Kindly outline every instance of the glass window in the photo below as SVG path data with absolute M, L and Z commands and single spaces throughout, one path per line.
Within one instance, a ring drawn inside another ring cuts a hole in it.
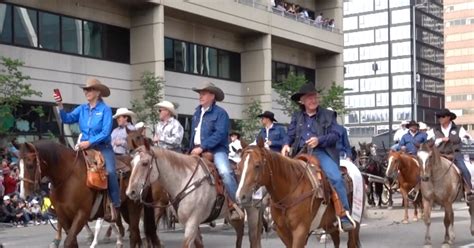
M 186 42 L 174 40 L 174 59 L 175 63 L 174 68 L 177 71 L 182 72 L 186 72 L 187 70 L 187 44 Z
M 0 3 L 0 42 L 12 43 L 12 9 L 11 5 L 3 4 Z
M 392 43 L 392 55 L 393 57 L 400 56 L 411 55 L 411 42 L 409 41 L 405 42 L 402 42 Z
M 379 13 L 364 15 L 359 16 L 359 28 L 366 28 L 379 26 L 383 26 L 388 24 L 388 16 L 387 12 L 381 12 Z
M 43 12 L 39 12 L 39 40 L 40 48 L 43 48 L 51 50 L 60 50 L 60 16 L 52 14 Z
M 403 59 L 392 59 L 391 64 L 392 69 L 392 73 L 406 72 L 410 72 L 411 70 L 411 58 L 405 58 Z
M 388 45 L 386 44 L 381 44 L 383 45 L 368 46 L 364 47 L 360 47 L 360 60 L 366 60 L 380 58 L 387 58 L 388 56 Z
M 129 30 L 124 28 L 108 25 L 103 25 L 103 50 L 105 59 L 120 62 L 129 63 L 130 59 L 130 54 L 129 50 L 130 46 L 130 38 Z
M 346 31 L 351 30 L 358 29 L 358 17 L 356 16 L 352 17 L 347 17 L 343 19 L 343 30 Z
M 402 26 L 392 27 L 390 30 L 391 40 L 410 39 L 411 35 L 411 29 L 410 25 L 406 25 Z
M 405 75 L 400 75 L 392 76 L 392 88 L 395 89 L 402 89 L 406 88 L 408 89 L 412 87 L 412 75 L 407 74 Z
M 374 43 L 374 31 L 372 30 L 368 30 L 366 31 L 362 31 L 349 33 L 345 33 L 344 36 L 344 45 L 347 46 L 358 45 L 363 44 Z
M 392 24 L 405 23 L 410 23 L 411 21 L 411 15 L 410 8 L 406 8 L 406 9 L 397 10 L 393 10 L 392 13 L 391 17 L 392 19 Z
M 409 6 L 410 4 L 410 0 L 390 0 L 390 8 L 395 8 L 405 6 Z
M 411 107 L 406 107 L 402 108 L 393 108 L 393 121 L 397 121 L 410 120 L 412 119 L 411 114 Z
M 344 80 L 344 88 L 349 89 L 346 91 L 344 91 L 348 93 L 355 92 L 359 92 L 359 80 L 357 79 L 354 79 L 350 80 Z
M 344 14 L 347 15 L 353 14 L 366 12 L 373 11 L 373 4 L 366 4 L 366 1 L 368 0 L 352 0 L 350 1 L 344 1 L 343 4 L 344 10 Z
M 365 78 L 360 79 L 360 90 L 361 92 L 374 91 L 388 90 L 388 77 L 384 76 L 385 77 Z
M 388 93 L 377 93 L 376 96 L 376 105 L 377 107 L 381 107 L 388 106 Z
M 346 72 L 345 77 L 349 78 L 350 77 L 369 76 L 388 73 L 388 63 L 385 59 L 381 61 L 376 61 L 378 69 L 377 71 L 373 71 L 373 66 L 374 62 L 357 63 L 353 64 L 347 64 L 345 65 L 346 69 Z
M 349 113 L 345 115 L 345 123 L 350 124 L 358 124 L 359 122 L 359 115 L 358 111 L 350 111 Z
M 230 56 L 229 70 L 230 72 L 230 79 L 232 79 L 234 81 L 240 82 L 241 80 L 241 60 L 240 53 L 231 53 Z M 314 79 L 314 70 L 312 70 L 313 72 L 313 81 Z
M 388 113 L 389 115 L 388 109 L 376 109 L 374 110 L 362 110 L 360 116 L 361 114 L 361 123 L 365 123 L 382 122 L 388 122 Z
M 218 52 L 218 61 L 219 65 L 218 67 L 219 77 L 222 78 L 230 78 L 230 56 L 229 52 L 220 50 Z
M 359 59 L 358 48 L 351 48 L 349 49 L 344 49 L 343 57 L 345 62 L 356 61 Z
M 384 42 L 388 40 L 388 29 L 386 28 L 382 28 L 380 29 L 376 29 L 375 32 L 375 42 Z
M 101 58 L 103 57 L 102 44 L 102 33 L 103 25 L 95 22 L 85 21 L 83 22 L 84 34 L 84 55 Z
M 387 9 L 388 5 L 388 3 L 387 5 L 388 0 L 375 0 L 375 10 L 378 10 Z
M 375 131 L 375 127 L 373 126 L 369 126 L 365 127 L 349 127 L 348 130 L 348 134 L 351 136 L 365 136 L 365 137 L 369 136 L 373 136 Z
M 37 30 L 37 11 L 21 7 L 14 7 L 14 43 L 18 45 L 33 47 L 37 47 L 38 43 Z
M 76 54 L 82 54 L 83 45 L 83 41 L 82 22 L 81 20 L 65 17 L 61 17 L 62 19 L 62 28 L 61 26 L 62 31 L 61 36 L 62 34 L 62 51 L 64 52 Z
M 402 92 L 392 92 L 392 105 L 410 105 L 412 104 L 411 99 L 411 91 L 404 91 Z
M 345 103 L 347 108 L 360 108 L 371 107 L 375 107 L 375 94 L 362 94 L 360 95 L 346 95 L 345 98 Z
M 207 72 L 208 73 L 203 75 L 207 75 L 217 77 L 217 50 L 213 48 L 206 47 L 204 50 L 205 54 L 205 58 L 203 62 L 204 62 L 204 67 L 208 69 L 203 72 Z

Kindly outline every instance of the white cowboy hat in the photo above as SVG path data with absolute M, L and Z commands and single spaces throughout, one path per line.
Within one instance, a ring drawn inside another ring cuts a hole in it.
M 4 195 L 6 196 L 3 196 L 3 201 L 10 200 L 10 197 L 8 195 Z
M 118 108 L 114 116 L 112 117 L 115 119 L 119 117 L 120 116 L 128 116 L 133 119 L 134 118 L 136 117 L 136 114 L 128 109 L 129 108 Z
M 143 122 L 137 122 L 139 123 L 135 124 L 135 128 L 138 129 L 145 127 L 149 127 Z
M 408 124 L 410 122 L 405 120 L 401 122 L 400 126 L 404 126 Z
M 161 102 L 155 105 L 155 107 L 161 108 L 165 108 L 170 111 L 173 116 L 177 116 L 177 112 L 175 108 L 174 104 L 168 101 L 161 101 Z
M 38 204 L 39 202 L 35 199 L 34 199 L 30 202 L 33 204 Z
M 428 127 L 424 122 L 420 122 L 418 123 L 419 125 L 419 129 L 422 130 L 427 130 L 428 128 Z

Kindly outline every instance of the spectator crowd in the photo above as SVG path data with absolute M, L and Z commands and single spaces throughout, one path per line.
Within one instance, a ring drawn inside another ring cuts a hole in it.
M 324 17 L 322 12 L 317 16 L 315 18 L 314 12 L 304 8 L 297 4 L 292 3 L 282 0 L 272 0 L 271 2 L 273 11 L 284 14 L 288 14 L 294 16 L 301 21 L 309 23 L 321 28 L 327 29 L 332 31 L 335 27 L 335 23 L 334 19 L 326 18 Z

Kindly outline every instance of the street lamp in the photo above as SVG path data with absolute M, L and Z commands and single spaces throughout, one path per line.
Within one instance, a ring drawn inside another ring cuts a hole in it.
M 417 82 L 417 66 L 416 61 L 417 57 L 416 52 L 416 9 L 419 8 L 426 8 L 426 6 L 427 2 L 424 2 L 420 4 L 414 4 L 412 7 L 412 34 L 413 52 L 412 50 L 413 58 L 413 76 L 412 74 L 413 80 L 413 112 L 413 120 L 418 121 L 417 116 L 417 97 L 418 99 L 417 92 L 418 85 Z

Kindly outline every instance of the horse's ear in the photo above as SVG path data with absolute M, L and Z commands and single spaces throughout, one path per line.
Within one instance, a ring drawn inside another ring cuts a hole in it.
M 29 142 L 25 142 L 24 145 L 24 146 L 26 150 L 26 151 L 31 152 L 37 152 L 36 148 L 33 144 Z
M 257 139 L 257 146 L 261 148 L 265 147 L 264 146 L 264 140 L 262 136 L 259 136 Z

